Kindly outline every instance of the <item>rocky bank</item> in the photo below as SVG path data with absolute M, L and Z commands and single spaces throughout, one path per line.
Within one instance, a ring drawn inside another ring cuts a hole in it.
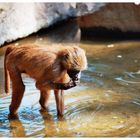
M 131 3 L 80 3 L 0 3 L 0 45 L 4 44 L 6 42 L 10 42 L 19 38 L 21 38 L 29 35 L 43 28 L 49 27 L 51 25 L 60 21 L 74 17 L 76 17 L 78 22 L 77 23 L 80 27 L 85 28 L 103 27 L 109 29 L 116 29 L 116 28 L 124 32 L 130 31 L 135 32 L 140 32 L 140 5 L 136 5 Z

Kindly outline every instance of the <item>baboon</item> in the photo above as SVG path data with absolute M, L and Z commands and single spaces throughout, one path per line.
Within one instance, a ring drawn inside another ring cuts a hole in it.
M 32 45 L 30 44 L 26 45 L 20 45 L 19 47 L 11 46 L 8 47 L 5 54 L 4 64 L 5 74 L 5 92 L 9 94 L 10 84 L 10 78 L 12 82 L 12 100 L 9 109 L 11 117 L 17 115 L 17 111 L 20 105 L 25 89 L 24 83 L 23 83 L 21 75 L 22 73 L 26 73 L 28 75 L 36 81 L 36 86 L 40 91 L 40 98 L 39 102 L 42 108 L 42 109 L 46 109 L 47 106 L 50 93 L 51 90 L 54 90 L 55 100 L 56 100 L 57 112 L 59 116 L 63 115 L 64 109 L 64 90 L 71 88 L 77 85 L 78 82 L 80 77 L 79 78 L 79 73 L 83 70 L 85 70 L 87 66 L 87 61 L 86 57 L 85 52 L 84 50 L 78 47 L 65 46 L 51 47 L 41 47 L 37 45 Z

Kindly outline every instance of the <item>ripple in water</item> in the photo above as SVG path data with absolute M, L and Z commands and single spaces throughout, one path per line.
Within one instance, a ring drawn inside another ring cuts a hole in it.
M 116 79 L 114 80 L 116 80 L 122 83 L 123 84 L 127 84 L 125 85 L 132 84 L 140 84 L 140 72 L 139 71 L 137 72 L 124 72 L 122 76 L 114 78 Z

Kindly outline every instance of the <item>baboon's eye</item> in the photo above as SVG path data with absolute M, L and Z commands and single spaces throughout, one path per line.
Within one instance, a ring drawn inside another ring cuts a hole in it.
M 79 70 L 71 69 L 67 71 L 68 75 L 73 79 L 78 78 L 78 75 L 80 71 Z
M 81 71 L 73 69 L 72 70 L 68 70 L 68 73 L 75 75 L 79 73 Z

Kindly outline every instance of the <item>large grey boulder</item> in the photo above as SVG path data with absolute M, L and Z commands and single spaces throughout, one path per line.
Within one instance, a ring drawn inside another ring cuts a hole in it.
M 21 38 L 26 36 L 32 33 L 36 32 L 42 28 L 48 27 L 49 26 L 57 22 L 65 19 L 69 17 L 73 17 L 91 12 L 94 10 L 95 12 L 101 6 L 104 4 L 87 4 L 87 7 L 85 4 L 67 3 L 0 3 L 0 45 L 4 44 L 5 42 L 9 42 L 18 38 Z M 83 6 L 88 8 L 84 8 L 85 10 L 82 9 Z

